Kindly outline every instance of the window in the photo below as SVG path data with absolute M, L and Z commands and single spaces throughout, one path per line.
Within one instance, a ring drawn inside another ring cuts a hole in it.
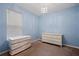
M 11 10 L 7 10 L 7 35 L 8 37 L 21 36 L 22 34 L 22 15 L 19 13 L 15 11 Z

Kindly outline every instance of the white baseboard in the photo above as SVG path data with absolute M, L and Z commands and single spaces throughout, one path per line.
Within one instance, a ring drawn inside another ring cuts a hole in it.
M 9 52 L 9 50 L 5 50 L 5 51 L 0 52 L 0 55 L 5 53 Z
M 31 41 L 33 42 L 33 43 L 40 40 L 41 39 L 36 39 Z
M 70 45 L 64 44 L 62 45 L 66 46 L 79 49 L 79 47 L 77 46 Z

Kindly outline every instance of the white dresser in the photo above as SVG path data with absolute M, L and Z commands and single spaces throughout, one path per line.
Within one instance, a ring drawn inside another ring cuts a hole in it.
M 17 37 L 10 37 L 9 42 L 10 48 L 10 52 L 9 50 L 10 55 L 14 55 L 30 47 L 31 45 L 32 40 L 31 42 L 31 36 L 19 36 Z
M 45 42 L 55 44 L 60 45 L 62 48 L 62 35 L 58 34 L 56 34 L 45 32 L 46 33 L 42 33 L 42 42 Z

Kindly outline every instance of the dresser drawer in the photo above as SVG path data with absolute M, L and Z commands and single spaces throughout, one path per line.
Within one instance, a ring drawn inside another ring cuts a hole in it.
M 29 44 L 26 44 L 19 48 L 15 50 L 10 50 L 10 54 L 13 55 L 18 53 L 30 47 L 31 46 L 30 42 Z
M 21 41 L 23 42 L 18 42 L 20 43 L 10 45 L 10 49 L 13 50 L 18 48 L 26 44 L 30 43 L 30 41 Z
M 32 39 L 30 38 L 24 38 L 22 39 L 10 40 L 9 42 L 10 44 L 14 44 L 24 41 L 28 40 L 27 41 Z
M 62 41 L 58 41 L 52 40 L 46 40 L 44 39 L 41 41 L 49 43 L 54 44 L 62 45 Z
M 53 35 L 55 36 L 51 35 L 53 36 L 42 35 L 42 39 L 46 38 L 49 39 L 62 39 L 62 37 L 61 36 L 57 36 Z

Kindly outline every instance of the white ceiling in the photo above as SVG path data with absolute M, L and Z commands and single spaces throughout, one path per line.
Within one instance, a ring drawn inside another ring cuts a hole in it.
M 72 3 L 20 3 L 22 4 L 18 4 L 18 5 L 27 10 L 28 10 L 33 13 L 37 15 L 42 15 L 41 10 L 41 8 L 46 7 L 48 8 L 48 13 L 60 11 L 67 8 L 74 6 L 76 5 Z

